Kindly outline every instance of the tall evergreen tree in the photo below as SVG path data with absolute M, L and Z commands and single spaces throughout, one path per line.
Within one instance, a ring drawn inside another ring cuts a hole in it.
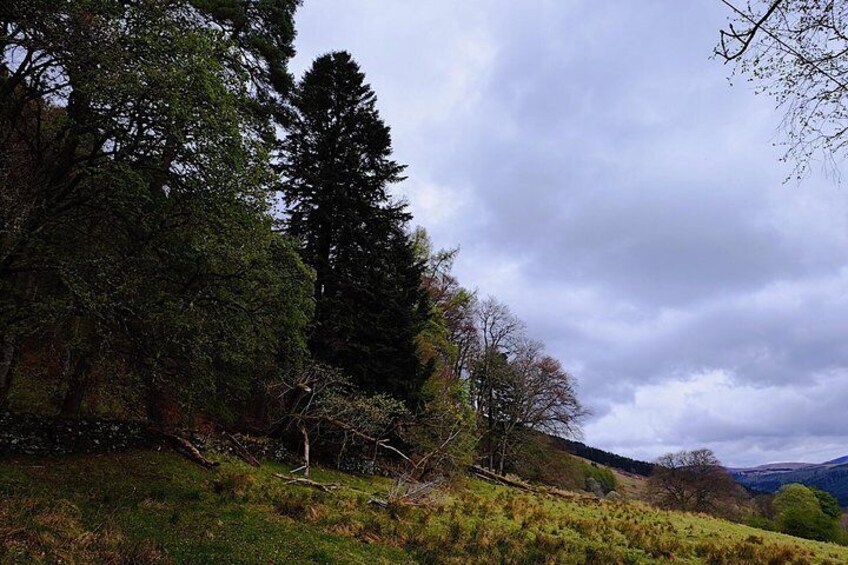
M 392 159 L 390 131 L 375 108 L 376 98 L 357 63 L 344 51 L 320 56 L 298 84 L 292 100 L 294 118 L 283 147 L 284 195 L 289 211 L 288 230 L 300 243 L 304 260 L 316 270 L 316 316 L 311 345 L 315 357 L 345 369 L 365 390 L 387 392 L 408 400 L 413 399 L 424 377 L 416 354 L 415 337 L 427 312 L 426 299 L 421 287 L 423 265 L 417 260 L 405 226 L 411 217 L 404 204 L 393 200 L 388 188 L 401 180 L 404 167 Z

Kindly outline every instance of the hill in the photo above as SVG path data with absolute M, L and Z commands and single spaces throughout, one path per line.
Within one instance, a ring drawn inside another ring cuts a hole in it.
M 840 463 L 847 458 L 843 457 L 824 464 L 776 464 L 745 469 L 730 469 L 731 474 L 738 482 L 749 489 L 760 492 L 776 492 L 783 484 L 798 483 L 819 488 L 833 495 L 843 507 L 848 507 L 848 464 Z
M 317 469 L 311 477 L 325 486 L 326 491 L 283 481 L 290 468 L 272 462 L 255 469 L 237 460 L 222 458 L 220 467 L 210 472 L 169 452 L 139 451 L 118 454 L 39 458 L 0 459 L 0 563 L 61 563 L 72 564 L 113 562 L 156 563 L 333 563 L 376 565 L 382 563 L 590 563 L 595 564 L 668 562 L 683 563 L 809 564 L 832 565 L 848 562 L 848 548 L 793 538 L 703 516 L 660 511 L 638 502 L 604 501 L 580 494 L 527 492 L 473 480 L 434 492 L 425 504 L 380 506 L 369 501 L 386 497 L 393 484 L 387 479 L 349 475 Z

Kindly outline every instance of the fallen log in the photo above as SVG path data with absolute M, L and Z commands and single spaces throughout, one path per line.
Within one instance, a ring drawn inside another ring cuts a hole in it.
M 507 486 L 509 486 L 523 490 L 535 492 L 536 489 L 522 482 L 514 480 L 502 475 L 500 475 L 479 465 L 475 465 L 470 468 L 474 474 L 481 478 Z
M 151 430 L 157 435 L 166 441 L 178 453 L 190 460 L 208 469 L 218 467 L 220 463 L 206 458 L 200 452 L 191 442 L 184 438 L 158 430 Z
M 235 454 L 250 465 L 254 467 L 260 467 L 260 463 L 231 433 L 225 432 L 225 435 L 233 445 L 235 448 Z

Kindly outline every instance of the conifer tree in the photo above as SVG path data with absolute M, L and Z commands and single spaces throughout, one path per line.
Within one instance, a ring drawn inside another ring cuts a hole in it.
M 391 134 L 375 107 L 376 98 L 358 65 L 347 52 L 336 52 L 319 57 L 298 84 L 292 99 L 293 120 L 283 147 L 284 195 L 288 208 L 288 232 L 300 242 L 303 259 L 316 270 L 316 316 L 310 345 L 316 358 L 344 369 L 364 390 L 391 393 L 410 402 L 424 379 L 416 354 L 415 337 L 427 312 L 426 299 L 421 287 L 422 264 L 417 260 L 405 226 L 411 217 L 404 204 L 393 199 L 388 189 L 403 178 L 404 167 L 392 159 Z

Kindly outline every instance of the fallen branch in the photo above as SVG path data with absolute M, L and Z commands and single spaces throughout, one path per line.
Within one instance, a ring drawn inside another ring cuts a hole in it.
M 220 463 L 206 458 L 200 452 L 191 442 L 184 438 L 171 434 L 154 430 L 154 433 L 158 435 L 173 447 L 175 451 L 190 460 L 208 469 L 218 467 Z
M 498 480 L 481 474 L 474 471 L 470 471 L 472 475 L 482 480 L 501 486 L 508 486 L 505 484 Z
M 496 473 L 478 465 L 475 465 L 470 468 L 474 474 L 481 478 L 507 486 L 509 486 L 523 490 L 534 492 L 537 490 L 532 487 L 522 482 L 514 480 L 502 475 Z
M 297 416 L 300 420 L 311 421 L 315 421 L 328 424 L 361 439 L 378 447 L 394 452 L 406 461 L 412 464 L 412 460 L 406 455 L 398 449 L 388 443 L 389 439 L 379 439 L 368 435 L 358 430 L 352 426 L 342 421 L 332 418 L 321 416 L 302 416 Z
M 231 433 L 225 432 L 225 435 L 234 446 L 236 455 L 238 456 L 250 465 L 254 467 L 260 467 L 260 463 Z
M 321 483 L 302 477 L 292 477 L 276 473 L 272 476 L 284 480 L 286 484 L 297 484 L 311 487 L 319 490 L 323 492 L 331 492 L 343 485 L 336 483 L 326 483 L 328 484 Z

